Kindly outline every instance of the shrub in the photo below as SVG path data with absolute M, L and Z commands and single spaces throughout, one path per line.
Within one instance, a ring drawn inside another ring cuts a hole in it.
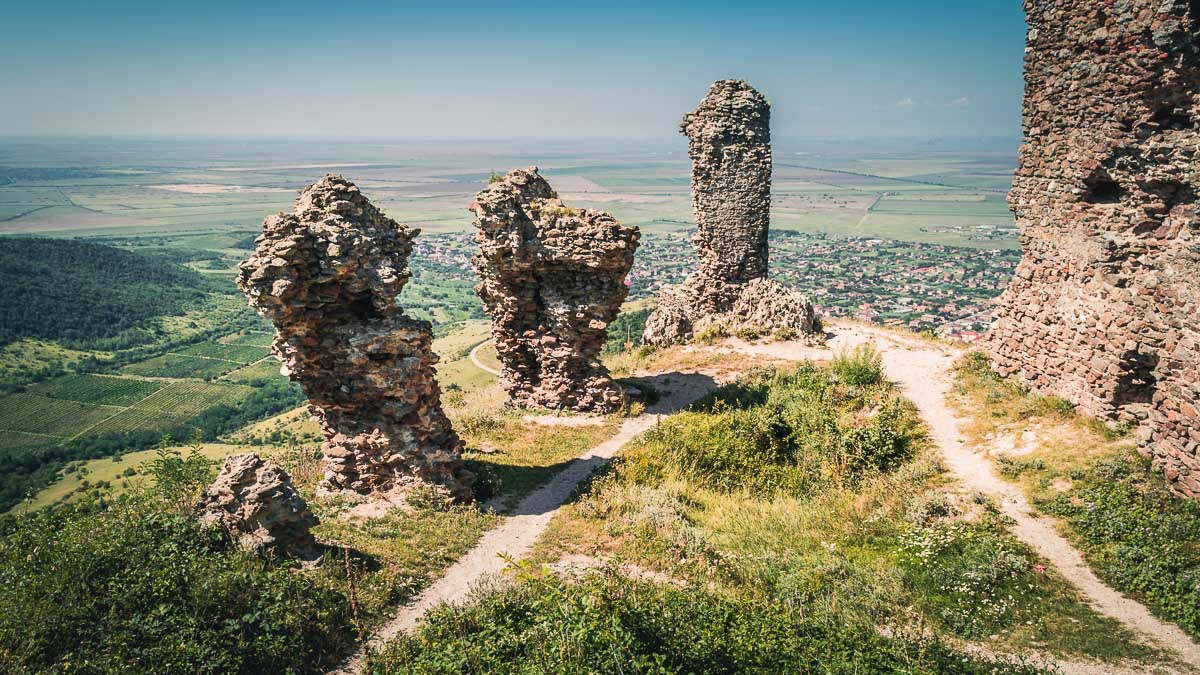
M 692 338 L 692 342 L 696 344 L 709 345 L 729 337 L 729 333 L 726 327 L 722 324 L 718 323 L 714 323 L 703 329 Z
M 790 327 L 782 327 L 773 332 L 773 338 L 779 341 L 789 341 L 794 340 L 799 336 L 796 330 Z
M 1085 555 L 1099 576 L 1123 591 L 1143 598 L 1156 613 L 1178 623 L 1195 637 L 1200 635 L 1200 503 L 1177 497 L 1166 490 L 1161 476 L 1147 460 L 1130 453 L 1125 457 L 1099 462 L 1086 472 L 1077 473 L 1074 488 L 1047 505 L 1049 511 L 1067 519 L 1071 527 L 1079 536 Z
M 759 326 L 749 325 L 739 328 L 736 332 L 736 336 L 741 339 L 748 342 L 755 341 L 764 336 L 768 332 Z
M 155 672 L 319 672 L 352 641 L 346 599 L 318 573 L 298 573 L 287 566 L 235 549 L 218 534 L 201 531 L 187 512 L 199 486 L 210 475 L 211 467 L 200 455 L 185 456 L 163 451 L 148 466 L 154 487 L 135 491 L 112 502 L 44 510 L 12 519 L 0 540 L 0 652 L 17 671 Z
M 911 454 L 912 445 L 918 434 L 916 417 L 881 386 L 853 393 L 837 386 L 833 372 L 809 364 L 782 371 L 754 370 L 737 383 L 723 387 L 696 404 L 693 411 L 677 415 L 644 435 L 620 463 L 621 470 L 631 479 L 652 483 L 660 479 L 668 466 L 704 487 L 727 491 L 745 489 L 761 493 L 782 492 L 801 495 L 823 484 L 854 486 L 866 476 L 892 470 Z
M 563 673 L 763 673 L 796 672 L 849 673 L 884 672 L 992 672 L 997 664 L 965 657 L 934 640 L 889 639 L 868 628 L 853 628 L 805 617 L 803 610 L 754 596 L 738 597 L 699 587 L 676 588 L 631 580 L 612 570 L 589 574 L 575 584 L 524 570 L 517 585 L 483 590 L 465 607 L 442 607 L 430 613 L 417 634 L 400 636 L 372 660 L 375 673 L 448 672 Z M 1013 667 L 1012 672 L 1034 672 Z
M 1033 558 L 992 522 L 974 524 L 958 521 L 935 521 L 917 525 L 907 538 L 906 585 L 919 591 L 916 595 L 925 612 L 955 634 L 968 639 L 978 639 L 1004 630 L 1023 620 L 1044 592 L 1032 583 Z
M 832 360 L 831 367 L 839 382 L 855 386 L 864 386 L 876 384 L 882 381 L 882 356 L 873 345 L 862 344 L 857 346 L 852 349 L 839 351 Z

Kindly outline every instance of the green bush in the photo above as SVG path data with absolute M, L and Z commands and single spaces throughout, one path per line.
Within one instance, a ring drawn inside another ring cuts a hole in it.
M 1002 632 L 1025 618 L 1042 593 L 1032 582 L 1034 559 L 1014 542 L 994 522 L 971 524 L 959 521 L 935 521 L 917 525 L 907 539 L 908 558 L 905 567 L 905 584 L 918 591 L 916 595 L 925 612 L 959 637 L 978 639 Z
M 722 324 L 715 323 L 708 326 L 693 336 L 691 341 L 696 344 L 707 345 L 713 344 L 729 337 L 728 329 Z
M 0 668 L 24 672 L 313 672 L 329 664 L 330 657 L 345 650 L 352 639 L 346 598 L 318 573 L 304 573 L 236 549 L 218 534 L 201 531 L 187 512 L 201 485 L 211 477 L 211 465 L 198 453 L 187 457 L 163 451 L 145 470 L 154 478 L 154 488 L 138 490 L 111 503 L 49 509 L 18 517 L 7 524 L 0 543 Z
M 676 588 L 631 580 L 614 570 L 590 574 L 576 583 L 525 572 L 517 585 L 483 591 L 464 607 L 442 607 L 430 613 L 417 634 L 400 636 L 372 660 L 374 673 L 758 673 L 813 672 L 827 673 L 936 672 L 973 673 L 994 672 L 998 666 L 1007 672 L 1035 672 L 1009 664 L 990 663 L 957 654 L 938 641 L 885 638 L 869 627 L 853 628 L 804 616 L 804 610 L 755 596 L 738 597 L 699 587 Z
M 1177 623 L 1191 634 L 1200 637 L 1200 503 L 1175 496 L 1164 487 L 1161 474 L 1153 469 L 1148 461 L 1131 453 L 1127 457 L 1112 461 L 1099 462 L 1088 471 L 1077 475 L 1073 489 L 1046 505 L 1049 511 L 1066 519 L 1079 537 L 1086 557 L 1097 574 L 1121 590 L 1142 597 L 1156 613 Z
M 747 489 L 759 493 L 803 494 L 823 485 L 853 486 L 865 477 L 892 470 L 911 454 L 913 443 L 919 434 L 915 415 L 882 385 L 851 390 L 838 386 L 839 377 L 832 371 L 807 364 L 786 370 L 761 370 L 752 372 L 737 383 L 723 387 L 696 404 L 693 411 L 677 415 L 646 434 L 620 464 L 622 471 L 633 480 L 656 481 L 669 466 L 701 485 L 724 491 Z
M 839 382 L 855 386 L 865 386 L 877 384 L 883 380 L 882 367 L 882 356 L 873 345 L 861 344 L 852 349 L 839 351 L 832 360 L 831 367 Z

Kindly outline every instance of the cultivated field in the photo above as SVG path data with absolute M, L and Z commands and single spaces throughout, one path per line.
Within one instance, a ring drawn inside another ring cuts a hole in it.
M 683 138 L 645 144 L 612 144 L 608 147 L 509 147 L 493 144 L 302 145 L 279 143 L 252 150 L 218 144 L 132 144 L 122 156 L 126 164 L 97 163 L 112 153 L 47 142 L 36 158 L 0 143 L 0 163 L 78 167 L 80 178 L 59 177 L 0 186 L 0 232 L 69 236 L 162 237 L 175 239 L 170 245 L 232 254 L 235 240 L 222 234 L 256 232 L 265 214 L 289 209 L 296 191 L 330 171 L 346 174 L 392 217 L 430 232 L 468 232 L 472 217 L 468 207 L 491 173 L 536 164 L 572 206 L 608 210 L 625 222 L 651 232 L 685 230 L 692 224 L 688 159 Z M 862 235 L 971 246 L 1016 246 L 1014 233 L 996 237 L 995 228 L 1011 228 L 1011 219 L 1003 202 L 1015 163 L 1015 148 L 977 147 L 934 149 L 919 146 L 831 147 L 776 142 L 773 227 L 839 235 Z M 977 228 L 990 233 L 983 240 L 972 236 Z

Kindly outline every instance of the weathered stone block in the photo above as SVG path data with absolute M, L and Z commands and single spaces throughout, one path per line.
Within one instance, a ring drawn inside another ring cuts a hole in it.
M 286 557 L 310 559 L 319 555 L 316 541 L 309 529 L 320 522 L 310 511 L 304 499 L 296 492 L 286 471 L 254 454 L 240 454 L 227 457 L 221 471 L 212 485 L 205 490 L 195 510 L 202 526 L 220 529 L 235 542 L 249 549 Z

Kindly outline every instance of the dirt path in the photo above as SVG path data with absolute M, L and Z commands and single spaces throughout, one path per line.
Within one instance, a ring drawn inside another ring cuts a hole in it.
M 1054 565 L 1062 575 L 1081 592 L 1095 611 L 1120 622 L 1152 643 L 1175 653 L 1186 663 L 1200 667 L 1200 647 L 1178 627 L 1154 617 L 1145 606 L 1120 594 L 1097 578 L 1084 561 L 1080 552 L 1058 533 L 1054 520 L 1037 514 L 1017 487 L 1000 479 L 994 471 L 991 462 L 964 445 L 960 431 L 961 421 L 946 402 L 952 383 L 951 367 L 961 351 L 917 338 L 908 338 L 884 330 L 861 326 L 838 326 L 827 350 L 790 343 L 758 345 L 734 342 L 734 350 L 794 360 L 827 359 L 839 348 L 874 342 L 882 353 L 886 376 L 900 386 L 908 398 L 917 406 L 949 468 L 968 488 L 987 494 L 999 504 L 1002 512 L 1014 520 L 1012 533 Z
M 669 393 L 642 415 L 625 420 L 616 434 L 578 457 L 547 483 L 524 498 L 499 526 L 485 533 L 476 546 L 446 570 L 441 578 L 428 587 L 411 602 L 399 609 L 392 619 L 374 631 L 369 641 L 370 648 L 378 648 L 400 633 L 413 629 L 426 612 L 441 603 L 461 603 L 482 578 L 502 572 L 507 565 L 505 557 L 518 560 L 524 557 L 577 486 L 595 470 L 610 460 L 630 440 L 658 423 L 662 415 L 676 411 L 710 390 L 716 383 L 710 377 L 698 375 L 675 377 Z M 334 673 L 341 675 L 353 675 L 361 672 L 365 664 L 365 653 L 360 649 Z
M 483 347 L 491 343 L 491 340 L 485 340 L 471 349 L 468 356 L 471 362 L 479 369 L 496 376 L 501 377 L 501 371 L 486 365 L 479 360 L 478 355 L 478 351 Z

